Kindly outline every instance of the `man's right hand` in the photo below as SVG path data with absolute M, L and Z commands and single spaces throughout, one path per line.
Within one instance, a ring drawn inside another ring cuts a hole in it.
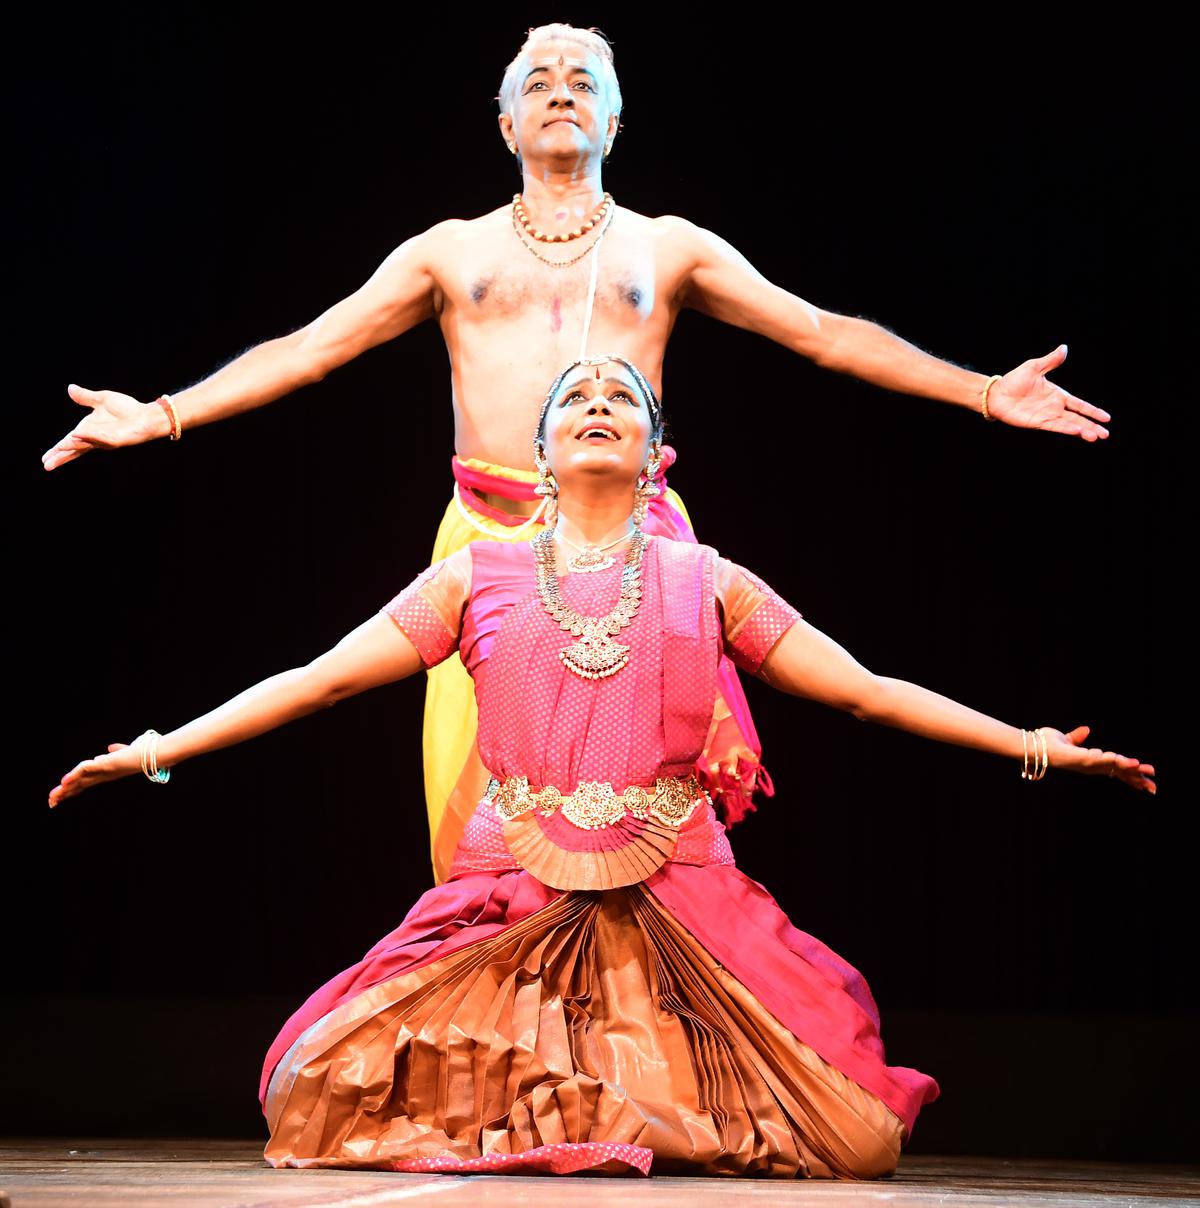
M 45 470 L 52 470 L 96 448 L 109 449 L 138 444 L 170 434 L 171 424 L 164 408 L 154 403 L 143 403 L 131 396 L 109 390 L 93 391 L 72 383 L 68 388 L 68 394 L 78 404 L 89 409 L 88 414 L 63 438 L 41 457 Z

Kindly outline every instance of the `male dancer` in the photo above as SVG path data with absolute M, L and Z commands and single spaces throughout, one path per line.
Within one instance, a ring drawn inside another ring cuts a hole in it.
M 993 380 L 930 356 L 872 322 L 825 312 L 766 280 L 727 242 L 679 217 L 647 217 L 605 201 L 600 171 L 619 128 L 621 98 L 610 49 L 600 35 L 553 24 L 533 31 L 505 74 L 500 93 L 500 131 L 523 172 L 520 198 L 476 219 L 444 221 L 399 246 L 360 289 L 296 332 L 255 346 L 209 377 L 158 405 L 112 391 L 69 387 L 69 394 L 90 413 L 42 459 L 50 470 L 93 449 L 129 446 L 230 416 L 277 399 L 427 319 L 437 319 L 450 353 L 455 429 L 455 495 L 438 533 L 435 561 L 479 537 L 528 540 L 538 523 L 529 437 L 546 385 L 563 364 L 589 353 L 615 351 L 639 364 L 659 391 L 666 343 L 680 309 L 689 307 L 768 337 L 820 364 L 897 391 L 966 406 L 1007 423 L 1075 435 L 1091 442 L 1106 435 L 1107 414 L 1051 384 L 1045 375 L 1064 361 L 1065 346 Z M 456 657 L 431 673 L 425 724 L 426 780 L 435 871 L 440 881 L 449 865 L 461 826 L 480 796 L 486 775 L 474 753 L 473 693 Z M 759 775 L 757 741 L 734 673 L 728 668 L 715 711 L 705 769 L 711 786 L 725 791 L 727 814 L 736 816 Z M 657 502 L 646 530 L 692 539 L 681 503 L 670 491 Z

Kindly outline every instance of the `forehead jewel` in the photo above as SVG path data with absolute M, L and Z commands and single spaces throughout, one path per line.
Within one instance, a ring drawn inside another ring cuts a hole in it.
M 539 418 L 539 433 L 551 402 L 572 370 L 578 368 L 595 368 L 597 381 L 600 377 L 600 367 L 607 364 L 618 364 L 624 367 L 633 378 L 657 428 L 661 420 L 661 407 L 652 388 L 639 369 L 625 358 L 610 354 L 601 354 L 593 356 L 581 358 L 568 366 L 557 376 L 543 403 Z

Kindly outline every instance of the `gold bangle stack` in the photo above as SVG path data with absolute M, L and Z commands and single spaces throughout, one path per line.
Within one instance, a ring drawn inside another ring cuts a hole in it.
M 171 430 L 170 439 L 175 442 L 181 438 L 182 427 L 177 410 L 170 395 L 164 393 L 154 401 L 164 409 L 171 423 Z
M 165 768 L 159 769 L 157 762 L 157 750 L 158 742 L 161 736 L 157 731 L 150 729 L 143 733 L 136 741 L 139 748 L 142 770 L 145 776 L 154 783 L 165 784 L 169 781 L 171 773 L 169 769 Z
M 988 399 L 992 388 L 996 382 L 1000 381 L 1003 375 L 992 375 L 985 384 L 982 390 L 980 404 L 981 413 L 984 419 L 994 423 L 996 418 L 990 413 L 988 405 Z
M 1032 782 L 1044 778 L 1049 765 L 1048 754 L 1048 745 L 1043 730 L 1040 728 L 1033 731 L 1022 729 L 1023 761 L 1021 777 Z M 1030 758 L 1032 748 L 1032 762 Z

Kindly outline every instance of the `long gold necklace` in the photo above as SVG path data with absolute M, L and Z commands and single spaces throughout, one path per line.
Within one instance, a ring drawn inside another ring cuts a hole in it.
M 585 679 L 599 679 L 614 675 L 628 664 L 630 649 L 612 638 L 632 622 L 639 609 L 642 593 L 640 584 L 642 557 L 648 540 L 640 528 L 636 528 L 626 550 L 618 604 L 603 617 L 584 616 L 570 608 L 563 602 L 559 589 L 555 553 L 556 542 L 553 528 L 545 530 L 531 541 L 535 557 L 537 588 L 543 606 L 560 627 L 579 640 L 560 650 L 559 658 L 568 670 Z

